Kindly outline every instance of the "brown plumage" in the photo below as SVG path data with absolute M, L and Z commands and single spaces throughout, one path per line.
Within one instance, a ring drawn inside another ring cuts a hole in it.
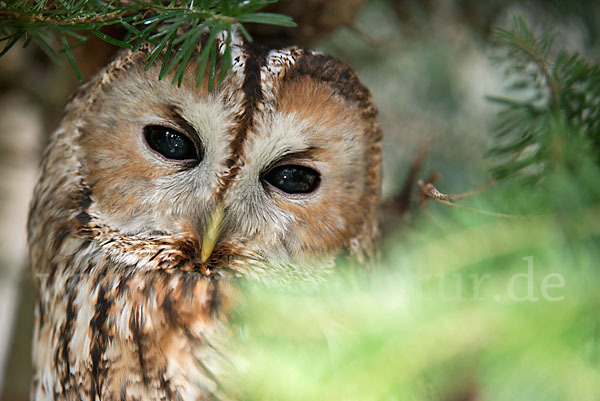
M 219 381 L 227 375 L 227 311 L 236 298 L 233 278 L 263 280 L 275 274 L 288 280 L 310 280 L 320 276 L 342 250 L 365 262 L 370 258 L 378 236 L 377 213 L 380 191 L 381 137 L 370 95 L 351 70 L 330 57 L 295 48 L 270 49 L 233 40 L 233 71 L 216 91 L 209 94 L 206 85 L 195 88 L 195 68 L 190 66 L 180 89 L 168 79 L 157 81 L 158 67 L 143 71 L 148 49 L 124 52 L 73 98 L 45 154 L 40 180 L 35 190 L 29 221 L 30 258 L 37 283 L 38 296 L 34 339 L 32 399 L 175 400 L 226 399 Z

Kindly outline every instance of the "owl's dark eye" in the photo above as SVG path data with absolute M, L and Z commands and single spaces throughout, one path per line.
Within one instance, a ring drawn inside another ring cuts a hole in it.
M 187 136 L 171 128 L 160 126 L 148 126 L 144 128 L 144 134 L 147 144 L 154 150 L 168 159 L 175 160 L 195 160 L 199 161 L 200 157 L 197 148 L 191 139 Z
M 284 192 L 290 194 L 304 194 L 312 192 L 319 186 L 320 180 L 320 176 L 318 172 L 308 167 L 297 165 L 282 165 L 272 169 L 263 176 L 263 180 Z

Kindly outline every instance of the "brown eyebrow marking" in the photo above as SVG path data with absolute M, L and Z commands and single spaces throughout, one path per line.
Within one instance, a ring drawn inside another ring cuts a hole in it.
M 305 160 L 314 160 L 318 158 L 318 156 L 324 152 L 325 150 L 312 146 L 304 150 L 298 151 L 288 151 L 283 153 L 277 160 L 277 163 L 292 160 L 296 160 L 300 159 Z
M 182 111 L 180 107 L 175 105 L 166 105 L 167 110 L 164 115 L 170 120 L 187 132 L 187 133 L 193 137 L 191 138 L 194 142 L 201 141 L 197 131 L 182 115 Z
M 288 162 L 297 161 L 312 161 L 317 160 L 320 154 L 324 153 L 324 150 L 316 147 L 312 146 L 304 150 L 296 151 L 285 151 L 270 163 L 262 170 L 261 175 L 264 174 L 276 166 L 284 164 Z

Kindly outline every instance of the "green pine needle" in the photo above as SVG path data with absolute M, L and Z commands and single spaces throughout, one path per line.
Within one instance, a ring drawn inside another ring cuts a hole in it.
M 81 82 L 81 76 L 71 50 L 95 36 L 117 47 L 136 49 L 148 42 L 155 46 L 148 60 L 148 67 L 157 60 L 164 48 L 169 56 L 164 58 L 160 74 L 161 79 L 172 70 L 176 71 L 173 82 L 181 85 L 184 71 L 205 28 L 213 37 L 223 31 L 231 32 L 231 26 L 236 25 L 247 39 L 251 41 L 250 34 L 243 28 L 242 23 L 257 23 L 292 27 L 297 26 L 289 16 L 257 11 L 274 1 L 268 0 L 174 1 L 166 2 L 159 0 L 104 1 L 100 0 L 59 2 L 43 0 L 0 3 L 0 17 L 3 22 L 0 28 L 0 42 L 7 42 L 0 51 L 0 56 L 6 54 L 20 39 L 25 38 L 28 45 L 32 40 L 55 62 L 60 63 L 59 53 L 65 53 L 77 79 Z M 221 82 L 231 65 L 228 60 L 231 43 L 228 39 L 224 52 L 224 59 L 217 83 Z M 105 33 L 104 28 L 116 25 L 126 29 L 126 39 L 121 40 Z M 217 51 L 209 48 L 207 58 L 211 66 L 216 66 Z M 214 72 L 210 76 L 209 88 L 213 89 L 216 76 Z M 79 40 L 72 44 L 65 37 L 71 36 Z M 187 33 L 177 36 L 179 29 L 184 29 Z M 204 76 L 198 75 L 198 86 Z M 174 60 L 170 59 L 171 54 L 175 54 Z M 62 48 L 57 51 L 59 42 Z
M 521 17 L 515 17 L 511 30 L 498 29 L 496 38 L 504 50 L 504 54 L 496 59 L 505 65 L 510 84 L 509 89 L 517 98 L 497 97 L 488 97 L 503 107 L 494 130 L 498 139 L 496 144 L 487 154 L 499 162 L 492 170 L 492 174 L 498 179 L 516 175 L 539 182 L 549 172 L 557 168 L 557 163 L 569 163 L 565 159 L 556 157 L 553 148 L 557 142 L 575 141 L 586 152 L 594 155 L 600 164 L 600 68 L 589 64 L 578 55 L 561 50 L 554 57 L 552 44 L 556 35 L 550 31 L 536 37 Z M 580 132 L 576 137 L 567 137 L 569 132 Z M 566 125 L 566 129 L 555 130 L 558 125 Z

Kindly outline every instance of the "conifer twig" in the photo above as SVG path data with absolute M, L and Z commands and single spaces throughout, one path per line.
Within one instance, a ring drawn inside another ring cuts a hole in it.
M 490 172 L 497 180 L 517 175 L 531 183 L 539 183 L 550 171 L 556 171 L 557 164 L 577 162 L 556 156 L 564 147 L 579 147 L 581 151 L 592 152 L 600 165 L 600 131 L 598 123 L 600 119 L 600 68 L 596 65 L 591 65 L 578 54 L 571 54 L 564 50 L 551 52 L 555 35 L 548 31 L 536 37 L 521 17 L 514 17 L 511 30 L 497 29 L 496 35 L 505 50 L 501 56 L 494 58 L 505 65 L 509 84 L 507 89 L 520 94 L 514 98 L 505 96 L 491 96 L 487 98 L 502 106 L 494 130 L 498 142 L 487 152 L 487 156 L 497 158 L 499 162 Z
M 227 32 L 226 38 L 230 36 L 234 27 L 238 27 L 247 39 L 252 40 L 242 24 L 255 23 L 292 27 L 297 26 L 289 16 L 257 11 L 276 0 L 240 0 L 212 1 L 174 0 L 167 2 L 160 0 L 140 0 L 59 2 L 42 0 L 9 3 L 0 2 L 0 42 L 6 42 L 0 53 L 0 57 L 10 50 L 20 39 L 25 38 L 25 47 L 34 41 L 55 62 L 61 61 L 58 54 L 62 52 L 66 54 L 79 81 L 81 77 L 71 50 L 87 41 L 90 37 L 95 36 L 113 45 L 136 49 L 144 43 L 151 43 L 154 47 L 148 60 L 148 67 L 164 49 L 173 59 L 165 56 L 159 79 L 163 78 L 169 71 L 176 70 L 172 82 L 181 86 L 184 68 L 194 57 L 202 71 L 209 65 L 215 65 L 217 41 L 212 41 L 209 46 L 204 46 L 199 55 L 193 56 L 202 33 L 207 32 L 213 39 L 219 32 Z M 102 29 L 111 26 L 119 26 L 127 32 L 125 38 L 118 38 L 105 34 Z M 221 82 L 231 66 L 230 57 L 225 57 L 217 83 Z M 231 42 L 228 38 L 223 54 L 229 54 Z M 75 44 L 70 44 L 65 35 L 78 39 Z M 209 78 L 209 88 L 213 87 L 215 78 L 212 74 Z M 201 74 L 197 79 L 197 85 L 204 78 Z M 58 42 L 63 48 L 56 51 Z M 183 31 L 191 35 L 179 34 Z

